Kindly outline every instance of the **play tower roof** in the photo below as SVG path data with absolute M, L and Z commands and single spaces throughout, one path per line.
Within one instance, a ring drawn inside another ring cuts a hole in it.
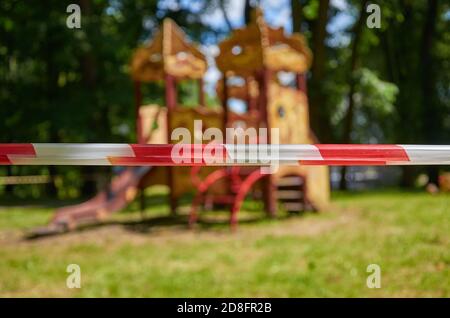
M 198 50 L 196 46 L 186 40 L 186 35 L 181 29 L 173 20 L 166 18 L 163 22 L 162 29 L 158 30 L 154 38 L 146 45 L 135 50 L 131 63 L 131 75 L 135 81 L 146 82 L 158 80 L 162 80 L 166 74 L 179 78 L 197 79 L 202 77 L 206 71 L 207 65 L 205 56 Z
M 231 36 L 219 44 L 220 52 L 216 59 L 216 63 L 221 72 L 230 72 L 235 75 L 242 76 L 253 76 L 255 72 L 264 68 L 276 71 L 287 71 L 299 73 L 305 72 L 310 66 L 312 59 L 312 55 L 307 45 L 303 36 L 299 34 L 286 35 L 283 27 L 273 28 L 267 25 L 263 18 L 261 10 L 255 9 L 252 20 L 246 27 L 234 30 Z

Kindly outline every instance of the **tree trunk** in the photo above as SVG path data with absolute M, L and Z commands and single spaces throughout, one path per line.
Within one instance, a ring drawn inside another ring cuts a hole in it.
M 251 14 L 253 9 L 250 3 L 250 0 L 245 0 L 244 11 L 244 20 L 246 25 L 248 25 L 250 23 L 251 19 Z
M 57 113 L 56 104 L 56 100 L 58 97 L 58 78 L 59 74 L 57 66 L 55 64 L 54 52 L 59 46 L 52 33 L 53 29 L 47 29 L 45 45 L 45 57 L 46 77 L 45 81 L 46 101 L 49 108 L 48 108 L 50 115 L 49 131 L 50 139 L 49 141 L 54 143 L 61 142 L 57 130 L 58 132 L 57 122 L 57 118 L 53 117 Z M 47 171 L 50 179 L 45 188 L 47 196 L 52 197 L 56 197 L 57 193 L 57 188 L 55 183 L 55 179 L 57 172 L 57 167 L 53 166 L 48 166 Z
M 362 29 L 366 18 L 366 7 L 367 1 L 363 1 L 365 2 L 362 4 L 359 17 L 354 28 L 354 34 L 352 44 L 350 62 L 349 83 L 348 104 L 348 108 L 346 114 L 344 118 L 344 124 L 343 143 L 346 144 L 351 143 L 351 134 L 353 126 L 354 112 L 354 99 L 355 89 L 356 83 L 354 77 L 355 71 L 357 70 L 357 66 L 359 58 L 359 47 L 362 33 Z M 340 189 L 343 190 L 347 189 L 346 176 L 347 171 L 347 167 L 343 166 L 341 172 Z
M 292 32 L 296 32 L 301 33 L 301 32 L 302 10 L 300 2 L 300 0 L 291 0 L 290 4 L 291 4 L 292 27 Z
M 405 19 L 401 22 L 397 22 L 394 17 L 387 20 L 389 27 L 387 30 L 383 31 L 381 39 L 383 44 L 386 64 L 386 72 L 389 81 L 394 83 L 400 89 L 395 103 L 396 113 L 396 122 L 395 137 L 398 143 L 411 143 L 418 142 L 418 137 L 422 131 L 419 128 L 418 122 L 422 121 L 417 114 L 415 102 L 416 98 L 416 92 L 421 89 L 415 89 L 420 80 L 416 75 L 418 72 L 418 63 L 414 60 L 416 51 L 413 47 L 411 38 L 403 36 L 416 26 L 416 21 L 414 18 L 414 6 L 412 2 L 403 1 L 399 3 Z M 421 168 L 410 166 L 400 166 L 402 172 L 399 186 L 406 188 L 410 188 L 414 186 L 414 181 Z M 403 123 L 408 123 L 408 129 L 404 129 Z
M 432 51 L 435 29 L 437 13 L 437 0 L 429 0 L 426 17 L 423 29 L 421 49 L 421 71 L 419 75 L 421 79 L 422 101 L 422 117 L 424 122 L 423 129 L 424 129 L 423 134 L 425 143 L 432 144 L 439 141 L 439 115 L 436 107 L 433 89 L 434 86 L 432 70 L 433 66 Z M 438 184 L 438 166 L 429 166 L 427 169 L 429 179 L 429 183 Z
M 82 78 L 82 82 L 85 89 L 91 92 L 91 100 L 92 106 L 98 108 L 99 106 L 97 103 L 95 96 L 95 92 L 97 84 L 97 65 L 95 57 L 91 49 L 80 57 L 80 61 Z M 97 192 L 97 185 L 94 176 L 96 169 L 91 166 L 81 167 L 83 182 L 81 189 L 81 194 L 84 196 L 91 196 Z M 92 31 L 92 25 L 90 25 L 89 17 L 92 15 L 92 4 L 90 0 L 80 0 L 80 5 L 83 16 L 87 18 L 87 23 L 85 23 L 85 31 L 89 41 L 89 36 Z M 92 129 L 98 130 L 102 128 L 103 124 L 96 121 L 102 121 L 106 118 L 94 118 L 90 125 L 92 125 Z M 104 117 L 103 111 L 100 111 L 101 115 L 96 117 Z
M 313 24 L 313 39 L 312 48 L 314 57 L 311 71 L 310 92 L 310 112 L 312 129 L 322 142 L 331 142 L 331 126 L 328 112 L 326 110 L 326 97 L 323 91 L 324 73 L 326 61 L 326 49 L 325 40 L 327 35 L 326 30 L 328 19 L 329 0 L 320 0 L 319 7 L 319 14 L 317 19 Z

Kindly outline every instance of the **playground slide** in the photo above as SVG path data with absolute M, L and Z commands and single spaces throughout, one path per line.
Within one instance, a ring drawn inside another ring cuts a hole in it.
M 62 232 L 76 228 L 78 225 L 102 220 L 111 214 L 122 209 L 135 198 L 137 191 L 137 187 L 141 178 L 145 176 L 152 167 L 129 167 L 114 178 L 108 188 L 101 192 L 91 199 L 83 203 L 58 209 L 50 222 L 50 226 L 46 228 L 47 232 Z M 42 228 L 42 232 L 46 231 Z
M 101 192 L 91 199 L 83 203 L 65 207 L 58 209 L 47 227 L 35 229 L 30 233 L 30 237 L 52 234 L 66 231 L 74 229 L 79 225 L 89 223 L 93 223 L 104 219 L 111 214 L 122 209 L 135 198 L 137 191 L 137 187 L 141 179 L 150 171 L 151 167 L 128 167 L 121 173 L 114 178 L 108 188 Z M 146 136 L 146 142 L 153 144 L 162 144 L 167 143 L 166 114 L 166 110 L 158 105 L 153 105 L 140 106 L 140 116 L 142 121 L 143 135 Z M 154 130 L 150 129 L 156 125 L 159 129 Z

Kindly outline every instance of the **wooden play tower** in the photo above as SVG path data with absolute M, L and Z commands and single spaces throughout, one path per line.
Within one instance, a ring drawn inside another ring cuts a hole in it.
M 137 123 L 137 134 L 141 143 L 169 143 L 172 129 L 183 126 L 194 133 L 194 120 L 199 119 L 204 123 L 203 130 L 213 126 L 224 130 L 228 127 L 255 128 L 279 128 L 279 142 L 283 144 L 308 144 L 316 142 L 309 125 L 308 104 L 306 92 L 306 73 L 311 63 L 312 56 L 302 36 L 298 34 L 286 35 L 283 28 L 272 28 L 266 24 L 260 10 L 255 10 L 251 24 L 241 29 L 234 30 L 229 38 L 219 44 L 220 53 L 216 58 L 216 63 L 223 76 L 217 87 L 217 93 L 222 103 L 221 107 L 205 107 L 202 86 L 202 79 L 207 67 L 205 56 L 193 45 L 186 40 L 183 32 L 172 20 L 166 19 L 161 30 L 147 46 L 137 49 L 131 64 L 131 71 L 136 91 Z M 191 223 L 196 221 L 198 206 L 231 205 L 232 223 L 236 222 L 237 213 L 244 198 L 249 193 L 264 200 L 266 213 L 273 216 L 278 208 L 277 202 L 281 202 L 285 209 L 291 212 L 322 209 L 329 201 L 329 179 L 327 167 L 294 166 L 280 168 L 276 174 L 262 175 L 256 167 L 221 168 L 156 167 L 140 182 L 142 188 L 155 184 L 165 184 L 169 185 L 171 211 L 175 213 L 180 196 L 188 192 L 196 191 L 191 214 Z M 166 108 L 159 105 L 142 105 L 141 84 L 150 81 L 164 81 Z M 188 107 L 178 104 L 176 97 L 177 83 L 185 79 L 198 81 L 199 87 L 198 105 Z M 229 108 L 232 99 L 240 100 L 246 108 L 239 113 Z M 282 74 L 292 76 L 295 85 L 284 85 L 279 79 Z M 271 142 L 270 132 L 267 141 Z
M 229 127 L 238 128 L 268 128 L 265 140 L 261 140 L 260 136 L 246 142 L 256 143 L 307 144 L 318 143 L 309 125 L 308 104 L 306 88 L 306 73 L 311 63 L 312 56 L 300 34 L 286 35 L 282 28 L 272 28 L 266 24 L 260 11 L 256 10 L 250 24 L 243 28 L 233 31 L 230 37 L 219 44 L 220 53 L 216 58 L 216 63 L 223 76 L 217 87 L 217 92 L 222 104 L 215 107 L 207 107 L 204 100 L 203 77 L 207 69 L 206 59 L 193 43 L 188 42 L 184 33 L 172 20 L 166 19 L 152 41 L 135 51 L 130 67 L 135 89 L 136 125 L 138 143 L 165 144 L 173 142 L 170 137 L 174 128 L 184 127 L 195 137 L 199 128 L 194 125 L 195 119 L 203 122 L 201 129 L 218 128 L 223 132 Z M 147 187 L 155 185 L 166 185 L 169 190 L 170 212 L 175 215 L 180 198 L 186 193 L 195 193 L 189 219 L 190 225 L 196 222 L 200 208 L 230 207 L 230 222 L 233 227 L 237 224 L 237 215 L 244 200 L 249 195 L 264 202 L 265 212 L 272 217 L 280 207 L 290 212 L 324 209 L 329 200 L 329 175 L 327 166 L 296 165 L 292 166 L 282 166 L 273 174 L 263 174 L 259 167 L 246 166 L 238 167 L 193 167 L 183 166 L 129 167 L 116 177 L 106 189 L 84 203 L 58 209 L 50 224 L 50 230 L 58 231 L 76 228 L 79 224 L 98 221 L 123 208 Z M 151 82 L 158 82 L 164 85 L 165 105 L 143 105 L 142 86 Z M 177 99 L 177 87 L 181 81 L 196 81 L 199 93 L 197 105 L 180 105 Z M 245 106 L 238 112 L 229 103 L 235 99 Z M 279 136 L 278 141 L 270 135 L 270 128 L 276 128 Z M 288 75 L 294 79 L 293 83 L 283 81 L 282 77 Z
M 230 126 L 230 118 L 228 109 L 229 99 L 234 98 L 245 102 L 248 116 L 257 118 L 258 127 L 279 128 L 279 143 L 284 144 L 308 144 L 317 142 L 316 138 L 310 128 L 309 123 L 308 104 L 306 86 L 306 73 L 311 63 L 312 55 L 306 44 L 304 39 L 300 34 L 286 35 L 283 28 L 272 28 L 265 23 L 261 11 L 257 9 L 254 13 L 251 23 L 242 29 L 235 30 L 228 39 L 219 44 L 220 53 L 216 59 L 216 63 L 223 76 L 218 86 L 218 94 L 221 98 L 224 112 L 223 118 L 226 126 Z M 281 167 L 277 173 L 263 178 L 263 196 L 265 200 L 267 213 L 273 214 L 277 208 L 276 202 L 280 200 L 288 211 L 300 211 L 310 209 L 318 210 L 325 207 L 329 199 L 329 176 L 327 167 L 293 167 Z M 294 85 L 284 85 L 280 79 L 284 75 L 294 77 Z M 238 81 L 241 85 L 233 85 Z

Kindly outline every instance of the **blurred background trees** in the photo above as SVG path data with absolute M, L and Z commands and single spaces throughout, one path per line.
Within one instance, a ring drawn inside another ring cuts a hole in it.
M 66 7 L 71 1 L 46 0 L 42 1 L 2 0 L 0 5 L 0 142 L 135 142 L 133 91 L 127 68 L 133 49 L 150 38 L 165 16 L 174 19 L 193 40 L 200 42 L 206 54 L 214 53 L 216 43 L 230 32 L 230 28 L 240 27 L 248 21 L 251 7 L 262 6 L 269 24 L 278 13 L 271 12 L 272 1 L 230 0 L 104 0 L 78 0 L 82 13 L 82 29 L 66 28 Z M 279 23 L 289 30 L 304 33 L 315 56 L 308 80 L 311 118 L 311 123 L 321 142 L 364 143 L 450 143 L 450 6 L 443 1 L 426 1 L 284 0 L 276 7 L 283 12 L 288 12 L 288 18 Z M 49 174 L 52 181 L 45 187 L 0 186 L 2 194 L 68 196 L 93 194 L 99 176 L 108 176 L 109 169 L 69 167 L 2 167 L 0 175 Z M 419 172 L 427 172 L 430 181 L 436 182 L 437 168 L 415 168 L 403 169 L 402 186 L 412 186 Z M 366 3 L 378 3 L 381 8 L 381 29 L 366 27 Z M 147 86 L 146 101 L 162 103 L 161 85 Z M 181 97 L 188 99 L 194 95 L 188 83 L 181 86 Z M 209 88 L 207 101 L 214 102 L 214 91 Z M 340 185 L 346 187 L 345 177 Z

